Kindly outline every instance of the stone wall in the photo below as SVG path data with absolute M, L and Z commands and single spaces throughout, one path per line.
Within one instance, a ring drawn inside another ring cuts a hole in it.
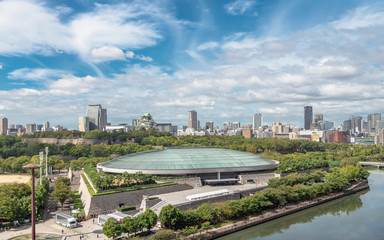
M 255 186 L 261 186 L 267 184 L 268 184 L 269 179 L 277 177 L 281 177 L 280 176 L 279 174 L 270 173 L 268 174 L 249 174 L 239 175 L 239 182 L 242 184 L 248 184 L 246 183 L 250 180 L 254 182 L 252 183 L 257 185 Z
M 24 138 L 23 137 L 22 142 L 36 142 L 48 144 L 55 144 L 59 146 L 65 145 L 69 143 L 76 145 L 87 144 L 91 145 L 105 143 L 103 144 L 108 144 L 108 142 L 107 140 L 103 141 L 104 140 L 86 139 L 79 138 L 77 139 L 67 139 L 47 138 Z
M 161 187 L 134 191 L 111 194 L 91 197 L 89 193 L 86 185 L 81 177 L 79 192 L 84 206 L 85 214 L 87 215 L 92 214 L 96 214 L 106 212 L 111 212 L 116 210 L 119 206 L 119 204 L 124 204 L 124 206 L 134 206 L 138 209 L 139 208 L 144 195 L 150 196 L 192 189 L 193 187 L 189 185 L 185 184 L 181 184 Z

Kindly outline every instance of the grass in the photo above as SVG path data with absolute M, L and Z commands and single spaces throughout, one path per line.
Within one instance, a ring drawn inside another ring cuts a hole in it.
M 99 193 L 95 193 L 93 189 L 85 176 L 84 177 L 84 174 L 81 175 L 84 181 L 87 186 L 89 193 L 90 191 L 91 196 L 99 196 L 112 194 L 124 192 L 128 192 L 140 190 L 155 188 L 167 186 L 176 185 L 179 183 L 169 183 L 161 184 L 157 185 L 140 187 L 123 190 L 114 191 Z
M 74 209 L 80 209 L 81 212 L 79 213 L 80 215 L 84 213 L 83 205 L 81 200 L 79 192 L 75 192 L 73 196 L 72 195 L 72 199 L 71 203 L 74 205 Z

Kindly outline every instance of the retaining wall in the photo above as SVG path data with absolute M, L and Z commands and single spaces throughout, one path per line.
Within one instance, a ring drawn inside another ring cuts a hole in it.
M 84 209 L 86 215 L 95 214 L 106 212 L 112 212 L 116 210 L 119 206 L 119 204 L 124 204 L 124 206 L 134 206 L 138 209 L 139 208 L 144 195 L 150 196 L 191 189 L 194 188 L 189 185 L 183 184 L 173 185 L 155 188 L 126 192 L 117 193 L 98 196 L 91 196 L 84 181 L 80 177 L 80 186 L 79 190 L 81 198 L 83 203 Z

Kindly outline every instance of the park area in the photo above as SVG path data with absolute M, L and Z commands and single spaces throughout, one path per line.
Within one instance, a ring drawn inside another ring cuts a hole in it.
M 0 175 L 0 184 L 5 183 L 28 183 L 30 181 L 31 177 L 30 175 Z

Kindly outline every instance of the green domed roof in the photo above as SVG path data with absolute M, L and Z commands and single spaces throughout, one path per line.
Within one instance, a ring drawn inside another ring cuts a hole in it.
M 248 171 L 272 169 L 277 166 L 276 162 L 251 153 L 226 149 L 212 148 L 167 148 L 169 149 L 142 152 L 123 156 L 104 163 L 99 164 L 98 167 L 107 172 L 125 172 L 123 171 L 133 172 L 142 171 L 143 173 L 160 174 L 184 174 L 206 172 L 215 172 L 220 171 L 224 172 L 239 171 Z

